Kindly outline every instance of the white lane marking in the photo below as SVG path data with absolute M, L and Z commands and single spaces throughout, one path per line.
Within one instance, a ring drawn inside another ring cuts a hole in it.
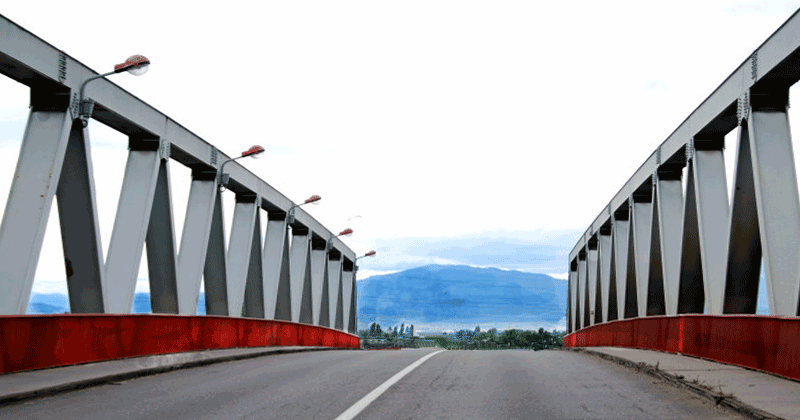
M 430 358 L 445 350 L 440 350 L 424 356 L 415 362 L 405 368 L 390 378 L 377 388 L 368 394 L 340 415 L 334 420 L 352 420 L 371 403 L 375 400 L 393 385 L 399 381 L 405 376 Z

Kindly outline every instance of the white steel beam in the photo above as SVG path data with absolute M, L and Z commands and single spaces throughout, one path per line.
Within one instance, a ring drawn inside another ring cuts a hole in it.
M 253 239 L 256 227 L 257 209 L 257 197 L 251 196 L 247 197 L 237 196 L 226 261 L 229 316 L 241 316 L 244 302 L 248 273 L 250 269 L 251 253 L 253 246 Z M 257 252 L 260 257 L 260 245 Z M 260 236 L 259 232 L 256 237 Z
M 96 192 L 94 185 L 92 163 L 90 154 L 88 130 L 79 122 L 74 121 L 72 127 L 56 194 L 59 214 L 63 250 L 65 260 L 70 307 L 71 313 L 104 313 L 103 295 L 104 285 L 104 264 L 97 217 Z
M 130 150 L 110 242 L 106 266 L 106 285 L 108 300 L 106 307 L 106 313 L 126 314 L 131 312 L 137 277 L 151 214 L 161 158 L 158 151 L 144 150 Z
M 339 329 L 341 329 L 343 323 L 340 316 L 341 314 L 341 304 L 342 300 L 341 291 L 342 265 L 342 259 L 341 255 L 330 255 L 328 262 L 329 288 L 329 327 Z
M 205 292 L 206 315 L 231 316 L 240 316 L 242 313 L 231 312 L 230 301 L 230 292 L 228 282 L 228 265 L 226 259 L 224 220 L 221 191 L 216 190 L 210 229 L 208 236 L 208 244 L 203 271 L 203 276 Z
M 322 314 L 322 307 L 324 287 L 324 283 L 327 279 L 326 267 L 327 265 L 327 241 L 323 241 L 319 244 L 317 240 L 312 240 L 312 246 L 310 259 L 311 267 L 313 322 L 314 325 L 321 325 L 320 321 Z
M 628 268 L 629 236 L 629 217 L 626 211 L 626 214 L 616 216 L 613 223 L 613 231 L 614 265 L 616 285 L 617 310 L 616 319 L 625 319 L 625 305 L 627 273 Z
M 592 245 L 591 241 L 589 247 L 587 254 L 588 274 L 588 287 L 587 291 L 588 295 L 588 306 L 586 310 L 589 314 L 589 323 L 586 325 L 592 325 L 596 323 L 596 305 L 598 281 L 598 253 L 597 244 Z
M 16 168 L 0 230 L 0 283 L 5 287 L 0 295 L 0 314 L 9 315 L 25 313 L 34 279 L 48 218 L 57 189 L 69 138 L 72 120 L 68 112 L 39 111 L 34 109 L 30 112 L 19 155 L 18 163 Z M 0 36 L 0 43 L 6 42 L 5 36 Z
M 261 238 L 261 212 L 257 207 L 253 229 L 250 254 L 244 297 L 244 301 L 243 316 L 253 318 L 264 319 L 266 314 L 264 301 L 264 275 L 263 260 Z
M 677 315 L 677 303 L 680 269 L 680 257 L 683 198 L 682 183 L 679 175 L 677 179 L 664 176 L 659 176 L 656 187 L 656 194 L 658 202 L 659 234 L 663 276 L 663 284 L 665 308 L 666 315 Z
M 292 236 L 290 260 L 290 278 L 292 321 L 310 324 L 313 324 L 313 317 L 311 303 L 310 253 L 310 231 L 303 229 L 292 227 Z
M 289 246 L 287 222 L 284 214 L 278 215 L 270 214 L 268 218 L 266 235 L 264 243 L 263 258 L 263 271 L 264 287 L 263 287 L 265 315 L 266 319 L 274 319 L 291 321 L 290 276 Z
M 599 238 L 599 257 L 600 271 L 601 297 L 600 302 L 602 314 L 602 322 L 607 322 L 609 318 L 609 305 L 611 301 L 611 295 L 610 291 L 612 272 L 612 238 L 610 230 L 607 235 L 601 231 Z
M 147 255 L 150 290 L 151 309 L 153 313 L 160 313 L 179 314 L 179 306 L 177 283 L 177 268 L 176 247 L 170 187 L 169 165 L 167 157 L 162 155 L 148 228 L 145 242 Z
M 648 279 L 650 257 L 650 249 L 652 222 L 652 202 L 636 201 L 634 199 L 633 205 L 632 220 L 632 224 L 635 273 L 635 278 L 637 293 L 637 300 L 638 316 L 642 317 L 646 316 L 647 301 Z
M 353 326 L 352 326 L 351 321 L 353 321 L 353 309 L 352 304 L 354 303 L 352 296 L 355 279 L 355 271 L 352 269 L 348 270 L 343 268 L 342 275 L 342 285 L 343 289 L 342 292 L 343 324 L 341 330 L 343 331 L 350 332 Z
M 178 259 L 178 273 L 179 311 L 180 315 L 192 315 L 196 314 L 201 281 L 209 245 L 209 237 L 217 195 L 217 185 L 214 176 L 202 176 L 198 175 L 192 180 Z

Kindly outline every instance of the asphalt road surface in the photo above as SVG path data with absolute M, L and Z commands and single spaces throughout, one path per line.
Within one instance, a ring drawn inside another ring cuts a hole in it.
M 356 415 L 356 419 L 721 419 L 740 418 L 692 394 L 608 361 L 584 354 L 565 351 L 445 351 L 434 355 L 375 397 L 376 389 L 433 350 L 404 350 L 400 351 L 332 351 L 286 354 L 222 363 L 128 380 L 0 407 L 0 418 L 65 419 L 335 419 L 372 394 L 374 398 Z

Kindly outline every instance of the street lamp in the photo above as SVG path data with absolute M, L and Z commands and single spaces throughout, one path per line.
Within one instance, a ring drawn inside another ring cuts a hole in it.
M 85 128 L 88 118 L 91 117 L 93 107 L 93 101 L 84 98 L 85 89 L 86 85 L 90 82 L 110 75 L 127 71 L 135 76 L 139 76 L 145 74 L 149 68 L 150 60 L 142 55 L 132 55 L 125 62 L 115 65 L 113 71 L 103 74 L 91 77 L 84 81 L 81 86 L 79 92 L 79 103 L 80 107 L 79 116 Z
M 371 257 L 376 255 L 376 251 L 372 250 L 359 257 L 356 257 L 354 264 L 354 272 L 357 272 L 358 270 L 358 265 L 356 264 L 359 259 L 366 257 Z
M 350 228 L 346 228 L 338 234 L 336 235 L 331 234 L 330 238 L 327 242 L 327 250 L 329 251 L 332 249 L 333 245 L 333 238 L 337 237 L 346 236 L 350 236 L 353 234 L 353 230 Z
M 220 188 L 226 186 L 229 180 L 229 174 L 226 174 L 222 171 L 227 163 L 246 157 L 250 157 L 257 158 L 265 151 L 264 147 L 258 145 L 254 145 L 247 150 L 241 153 L 241 156 L 229 159 L 223 162 L 218 173 L 218 181 Z
M 303 203 L 292 205 L 288 211 L 287 220 L 287 225 L 293 224 L 295 220 L 295 209 L 299 207 L 307 204 L 311 204 L 318 205 L 321 199 L 321 197 L 315 194 L 308 198 Z

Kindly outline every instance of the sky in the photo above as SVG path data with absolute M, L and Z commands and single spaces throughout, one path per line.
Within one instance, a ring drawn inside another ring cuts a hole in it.
M 360 261 L 359 278 L 431 263 L 468 264 L 546 273 L 565 278 L 568 253 L 580 235 L 640 165 L 711 92 L 799 7 L 788 1 L 556 2 L 522 1 L 227 1 L 210 6 L 147 0 L 132 2 L 84 1 L 80 4 L 49 1 L 4 3 L 0 13 L 100 73 L 134 54 L 144 54 L 153 62 L 146 76 L 115 75 L 112 80 L 231 156 L 257 143 L 266 147 L 265 157 L 241 163 L 296 203 L 315 193 L 324 197 L 321 204 L 306 210 L 334 233 L 351 226 L 356 234 L 344 240 L 358 255 L 375 248 L 378 256 Z M 107 252 L 126 156 L 126 138 L 94 120 L 90 128 L 103 250 Z M 28 110 L 28 89 L 0 75 L 0 201 L 7 197 Z M 34 291 L 66 290 L 60 240 L 54 207 L 36 276 Z M 171 166 L 176 233 L 180 236 L 188 195 L 189 171 L 174 161 Z M 230 224 L 233 197 L 226 194 L 225 215 Z M 146 266 L 142 264 L 140 278 L 146 278 Z

